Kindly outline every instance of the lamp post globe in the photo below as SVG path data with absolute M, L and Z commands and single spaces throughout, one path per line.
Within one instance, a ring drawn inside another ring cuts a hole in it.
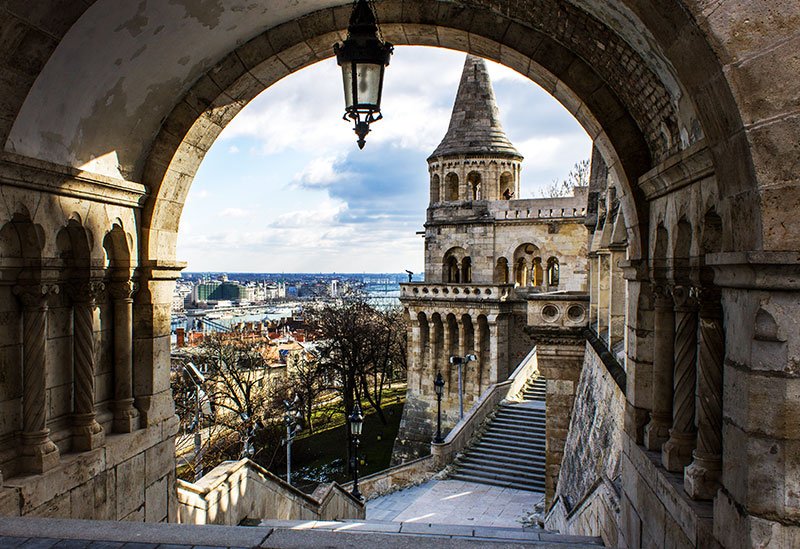
M 381 119 L 382 115 L 380 111 L 385 67 L 389 65 L 390 58 L 393 52 L 393 45 L 381 40 L 375 14 L 369 0 L 358 0 L 353 9 L 349 22 L 347 39 L 342 43 L 334 44 L 334 52 L 342 72 L 346 105 L 344 120 L 353 120 L 354 130 L 358 137 L 358 147 L 364 149 L 366 135 L 370 132 L 370 124 Z

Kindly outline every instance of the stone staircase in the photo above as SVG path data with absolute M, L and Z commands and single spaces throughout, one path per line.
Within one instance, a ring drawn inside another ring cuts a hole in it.
M 502 403 L 480 439 L 455 461 L 455 469 L 449 476 L 454 479 L 484 484 L 545 493 L 545 465 L 546 437 L 545 408 L 546 380 L 539 377 L 527 382 L 523 392 L 523 400 L 518 403 Z
M 523 390 L 523 401 L 531 401 L 546 402 L 546 381 L 543 377 L 540 376 L 528 381 Z

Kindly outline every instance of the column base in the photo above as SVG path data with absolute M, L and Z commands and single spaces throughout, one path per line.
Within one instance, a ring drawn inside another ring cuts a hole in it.
M 690 464 L 692 460 L 692 456 L 696 441 L 696 437 L 695 433 L 680 433 L 671 428 L 669 440 L 664 445 L 662 451 L 662 464 L 668 471 L 675 472 L 682 472 L 684 468 Z
M 669 438 L 670 427 L 669 424 L 659 421 L 654 418 L 644 427 L 644 446 L 651 451 L 661 451 L 663 446 Z
M 42 431 L 22 434 L 23 448 L 22 447 L 21 465 L 23 470 L 28 473 L 37 474 L 41 474 L 54 468 L 60 463 L 60 453 L 57 446 L 49 439 L 49 428 Z
M 114 407 L 114 416 L 112 425 L 114 433 L 131 433 L 139 428 L 139 412 L 133 406 L 134 399 L 126 399 L 115 402 Z
M 720 456 L 702 457 L 698 457 L 697 452 L 693 452 L 694 460 L 685 470 L 684 481 L 684 489 L 689 496 L 697 500 L 711 500 L 715 497 L 720 486 L 721 470 L 721 461 Z
M 82 414 L 74 416 L 75 425 L 73 429 L 73 450 L 81 452 L 88 451 L 101 447 L 105 441 L 105 433 L 95 418 L 95 414 Z

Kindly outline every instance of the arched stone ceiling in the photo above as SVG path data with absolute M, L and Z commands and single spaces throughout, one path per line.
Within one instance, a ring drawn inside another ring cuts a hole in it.
M 253 0 L 140 0 L 121 3 L 114 0 L 83 2 L 88 8 L 65 33 L 37 78 L 15 118 L 4 149 L 111 176 L 139 179 L 144 161 L 130 146 L 151 143 L 169 110 L 193 83 L 230 51 L 267 29 L 321 9 L 341 4 L 335 0 L 277 0 L 257 2 Z M 590 23 L 594 50 L 601 54 L 607 40 L 620 39 L 609 29 L 598 35 L 602 17 L 633 47 L 622 61 L 640 65 L 643 69 L 657 75 L 666 93 L 655 101 L 672 102 L 675 112 L 693 112 L 677 108 L 685 95 L 677 84 L 673 69 L 654 46 L 655 40 L 638 25 L 636 17 L 619 2 L 603 3 L 573 0 L 571 19 Z M 435 2 L 389 1 L 377 3 L 383 19 L 424 21 L 440 17 Z M 540 29 L 568 43 L 573 37 L 570 29 L 557 29 L 552 14 L 558 12 L 557 2 L 545 1 L 539 6 L 516 5 L 517 10 L 527 10 L 531 19 L 539 22 Z M 642 128 L 652 133 L 662 132 L 673 148 L 676 141 L 700 137 L 691 120 L 682 120 L 680 130 L 674 120 L 661 127 Z M 647 98 L 631 81 L 630 103 Z M 348 4 L 341 11 L 339 27 L 346 26 Z M 586 52 L 587 61 L 601 61 L 601 55 L 593 56 L 590 49 Z M 640 120 L 653 107 L 642 104 Z M 575 17 L 585 9 L 596 17 Z M 646 121 L 648 125 L 658 125 L 660 121 Z M 480 6 L 486 2 L 468 2 Z M 503 28 L 498 22 L 486 21 Z

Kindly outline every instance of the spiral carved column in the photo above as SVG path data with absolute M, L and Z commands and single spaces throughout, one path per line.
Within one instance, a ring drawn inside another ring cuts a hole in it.
M 693 454 L 694 462 L 685 470 L 684 487 L 687 493 L 694 499 L 713 499 L 720 487 L 722 442 L 722 406 L 724 343 L 723 316 L 719 292 L 712 289 L 703 289 L 700 296 L 698 356 L 698 377 L 696 405 L 697 409 L 697 447 Z
M 48 309 L 47 300 L 50 295 L 58 292 L 58 286 L 44 284 L 15 286 L 14 292 L 23 306 L 23 396 L 22 469 L 28 473 L 42 473 L 56 466 L 59 462 L 59 450 L 50 438 L 47 426 L 46 393 L 47 347 L 47 321 Z
M 650 422 L 644 428 L 644 444 L 650 451 L 660 451 L 663 445 L 669 439 L 669 430 L 672 425 L 673 378 L 674 344 L 674 322 L 673 301 L 668 288 L 664 286 L 655 286 L 654 291 L 654 346 L 653 369 L 653 402 Z
M 113 303 L 114 317 L 113 331 L 114 345 L 114 400 L 113 409 L 114 413 L 113 426 L 114 432 L 123 433 L 128 433 L 138 429 L 138 411 L 134 406 L 132 371 L 132 357 L 133 295 L 135 288 L 131 281 L 109 283 L 108 291 Z
M 697 303 L 694 290 L 687 286 L 676 286 L 673 290 L 673 297 L 675 301 L 675 341 L 673 391 L 673 420 L 669 439 L 663 447 L 662 462 L 667 471 L 681 472 L 691 461 L 696 442 L 695 413 L 695 404 L 697 369 Z
M 105 289 L 101 282 L 88 282 L 70 287 L 70 292 L 73 302 L 74 333 L 73 338 L 75 381 L 75 407 L 73 417 L 73 448 L 78 451 L 87 451 L 100 447 L 104 442 L 104 431 L 97 421 L 94 407 L 95 393 L 95 363 L 93 319 L 98 293 Z
M 453 378 L 452 373 L 452 368 L 449 362 L 449 358 L 452 352 L 453 342 L 452 326 L 446 318 L 443 321 L 443 347 L 444 351 L 440 357 L 442 365 L 441 367 L 444 373 L 445 383 L 445 390 L 447 394 L 452 393 L 452 382 Z
M 483 351 L 483 333 L 480 321 L 477 318 L 473 326 L 474 334 L 474 339 L 475 353 L 477 358 L 477 362 L 474 366 L 475 370 L 475 377 L 476 399 L 482 394 L 482 370 L 485 358 Z

